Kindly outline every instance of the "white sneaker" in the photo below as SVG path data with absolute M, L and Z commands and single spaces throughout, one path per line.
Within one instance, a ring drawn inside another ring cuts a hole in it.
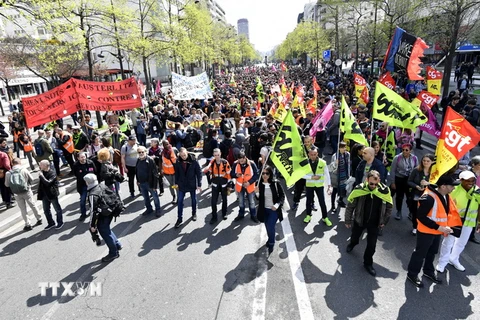
M 443 267 L 438 264 L 437 263 L 436 270 L 437 272 L 442 273 L 445 271 L 445 267 Z
M 459 271 L 464 272 L 465 270 L 464 266 L 462 265 L 458 262 L 449 261 L 449 264 L 455 267 L 455 269 L 457 269 Z
M 417 234 L 417 230 L 416 229 L 412 229 L 411 234 L 415 236 Z

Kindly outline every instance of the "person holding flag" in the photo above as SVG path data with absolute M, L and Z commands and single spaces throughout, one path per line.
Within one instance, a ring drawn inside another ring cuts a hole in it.
M 311 170 L 304 178 L 306 181 L 306 196 L 307 200 L 306 207 L 306 216 L 304 220 L 305 223 L 309 223 L 311 220 L 312 205 L 314 200 L 314 194 L 317 195 L 322 213 L 322 222 L 329 227 L 332 227 L 332 222 L 328 219 L 325 200 L 324 187 L 326 184 L 328 196 L 332 194 L 332 187 L 328 167 L 325 160 L 318 158 L 318 149 L 314 147 L 309 150 L 309 162 Z
M 446 237 L 453 232 L 452 227 L 461 226 L 462 222 L 457 210 L 455 203 L 449 195 L 460 182 L 455 180 L 451 175 L 443 175 L 435 181 L 437 185 L 429 185 L 420 199 L 417 214 L 418 225 L 417 228 L 416 246 L 415 250 L 412 254 L 408 267 L 407 279 L 413 283 L 416 287 L 421 288 L 424 286 L 423 282 L 417 277 L 423 266 L 423 275 L 436 284 L 440 284 L 443 282 L 435 274 L 434 260 L 439 248 L 440 242 L 442 235 Z
M 475 185 L 476 177 L 472 171 L 464 171 L 459 174 L 460 183 L 451 194 L 457 207 L 460 217 L 463 222 L 463 226 L 458 229 L 454 228 L 454 232 L 443 239 L 440 252 L 439 260 L 436 269 L 438 272 L 443 273 L 447 264 L 451 264 L 456 269 L 462 272 L 465 271 L 465 267 L 459 262 L 459 258 L 465 247 L 469 239 L 472 230 L 479 230 L 480 226 L 477 226 L 477 220 L 480 202 L 480 189 Z

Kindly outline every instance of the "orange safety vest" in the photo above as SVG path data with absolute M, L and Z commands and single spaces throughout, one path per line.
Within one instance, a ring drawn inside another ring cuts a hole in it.
M 24 143 L 24 142 L 20 140 L 21 141 L 19 141 L 23 148 L 24 152 L 30 152 L 34 149 L 33 148 L 31 141 L 29 141 L 26 143 Z
M 170 159 L 166 158 L 162 152 L 162 163 L 163 173 L 169 175 L 171 175 L 175 174 L 174 164 L 176 163 L 176 158 L 175 154 L 172 149 Z
M 236 177 L 236 183 L 235 188 L 236 192 L 241 192 L 243 185 L 244 182 L 248 182 L 253 176 L 252 166 L 251 165 L 248 159 L 247 160 L 247 166 L 243 175 L 239 177 Z M 255 191 L 255 183 L 249 185 L 246 189 L 249 194 Z M 241 173 L 241 165 L 237 162 L 235 170 L 235 173 Z
M 18 142 L 18 132 L 15 130 L 13 130 L 14 140 L 13 139 L 14 143 Z
M 222 159 L 220 165 L 217 165 L 215 159 L 212 159 L 210 163 L 209 168 L 210 174 L 211 172 L 212 177 L 220 177 L 225 178 L 229 181 L 231 179 L 230 174 L 230 170 L 231 170 L 230 166 L 226 160 Z M 216 166 L 217 170 L 214 170 Z
M 62 140 L 63 140 L 63 136 L 65 136 L 65 135 L 69 137 L 67 141 L 63 147 L 65 150 L 71 154 L 74 152 L 74 145 L 72 136 L 70 133 L 63 131 L 62 130 L 61 139 Z
M 426 193 L 434 199 L 434 204 L 433 206 L 427 215 L 428 218 L 435 222 L 440 226 L 447 227 L 445 226 L 453 227 L 458 226 L 462 226 L 462 222 L 460 217 L 456 206 L 451 197 L 449 197 L 449 205 L 450 211 L 448 215 L 445 210 L 445 209 L 441 203 L 441 200 L 438 195 L 430 190 L 426 190 L 424 194 Z M 420 232 L 430 234 L 438 235 L 442 235 L 443 233 L 437 230 L 429 228 L 424 225 L 417 219 L 418 224 L 416 229 Z

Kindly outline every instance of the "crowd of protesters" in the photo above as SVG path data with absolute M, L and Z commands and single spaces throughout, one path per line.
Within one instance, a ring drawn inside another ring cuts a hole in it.
M 275 223 L 283 218 L 282 210 L 297 211 L 304 191 L 306 195 L 305 223 L 310 223 L 318 202 L 322 216 L 319 221 L 329 228 L 333 225 L 328 216 L 328 211 L 338 213 L 341 208 L 346 208 L 345 220 L 347 227 L 352 227 L 352 239 L 346 251 L 352 251 L 364 229 L 368 231 L 367 248 L 364 258 L 364 266 L 370 274 L 376 275 L 372 264 L 377 236 L 381 236 L 392 212 L 395 199 L 395 219 L 401 220 L 404 199 L 412 222 L 412 235 L 427 234 L 438 226 L 425 223 L 425 218 L 431 208 L 426 209 L 421 206 L 423 197 L 447 196 L 455 180 L 445 178 L 437 185 L 429 185 L 429 175 L 434 156 L 430 154 L 417 158 L 413 148 L 422 149 L 422 131 L 396 128 L 372 119 L 372 102 L 364 106 L 356 98 L 352 72 L 336 74 L 333 69 L 326 68 L 324 74 L 291 66 L 287 72 L 273 68 L 238 68 L 213 78 L 214 98 L 206 100 L 175 101 L 171 91 L 149 96 L 140 110 L 106 113 L 104 117 L 109 127 L 107 131 L 99 133 L 94 126 L 89 112 L 73 114 L 74 124 L 64 126 L 61 120 L 36 128 L 38 138 L 32 141 L 23 119 L 14 111 L 11 116 L 9 132 L 14 138 L 13 148 L 8 146 L 5 138 L 0 138 L 0 173 L 19 169 L 31 185 L 31 176 L 27 169 L 18 168 L 20 152 L 28 158 L 31 171 L 35 171 L 37 163 L 40 168 L 40 183 L 38 197 L 43 202 L 43 210 L 48 223 L 45 229 L 63 227 L 62 209 L 58 201 L 58 180 L 62 178 L 61 166 L 69 166 L 71 175 L 75 175 L 80 201 L 80 222 L 88 217 L 87 206 L 88 185 L 84 178 L 87 174 L 96 174 L 99 183 L 103 183 L 118 194 L 120 187 L 127 188 L 132 199 L 141 193 L 145 203 L 144 215 L 161 216 L 160 198 L 168 188 L 167 198 L 179 208 L 175 229 L 182 225 L 185 212 L 184 199 L 188 193 L 192 200 L 191 217 L 195 221 L 197 217 L 197 192 L 203 188 L 201 175 L 206 175 L 208 187 L 211 191 L 211 224 L 218 223 L 217 204 L 220 199 L 222 219 L 228 219 L 228 194 L 235 191 L 240 210 L 234 221 L 239 224 L 248 210 L 252 221 L 266 223 L 269 253 L 273 251 Z M 283 81 L 288 89 L 303 86 L 305 103 L 314 98 L 312 80 L 315 76 L 320 86 L 315 113 L 310 110 L 303 117 L 299 109 L 292 110 L 312 171 L 295 184 L 291 210 L 280 182 L 282 177 L 268 158 L 281 123 L 275 120 L 273 109 L 278 108 L 279 82 Z M 475 126 L 480 115 L 475 98 L 466 90 L 455 90 L 432 110 L 440 112 L 450 106 Z M 39 226 L 43 222 L 37 211 L 30 184 L 26 192 L 11 192 L 7 175 L 0 176 L 1 195 L 8 208 L 18 201 L 24 218 L 26 231 L 32 229 L 24 201 L 31 206 Z M 339 129 L 340 107 L 343 95 L 370 146 L 344 140 Z M 458 163 L 455 174 L 480 186 L 479 157 L 469 158 L 468 154 Z M 421 81 L 408 81 L 394 74 L 397 85 L 395 91 L 407 100 L 413 100 L 426 85 Z M 326 127 L 310 137 L 313 116 L 331 101 L 334 115 Z M 422 285 L 417 276 L 424 252 L 433 248 L 417 245 L 416 255 L 409 271 L 409 278 L 417 287 Z M 393 131 L 395 142 L 393 160 L 385 154 L 387 135 Z M 258 103 L 257 78 L 263 83 L 265 101 Z M 373 97 L 377 77 L 364 74 Z M 467 238 L 476 243 L 474 223 Z M 57 213 L 56 225 L 50 212 L 50 203 Z M 331 209 L 327 210 L 325 193 L 331 197 Z M 438 281 L 432 270 L 428 269 L 427 277 Z M 457 259 L 451 263 L 459 270 L 463 268 Z M 450 233 L 446 227 L 440 226 L 441 233 Z M 256 197 L 261 200 L 257 209 Z M 122 184 L 126 177 L 129 184 Z

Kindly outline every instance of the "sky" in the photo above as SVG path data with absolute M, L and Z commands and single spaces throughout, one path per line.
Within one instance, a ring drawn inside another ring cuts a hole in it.
M 302 12 L 305 4 L 309 2 L 308 0 L 216 0 L 217 3 L 224 9 L 228 23 L 237 27 L 237 20 L 243 18 L 249 19 L 249 31 L 250 41 L 258 51 L 265 52 L 272 50 L 275 46 L 280 44 L 286 37 L 289 32 L 293 31 L 297 23 L 298 14 Z

